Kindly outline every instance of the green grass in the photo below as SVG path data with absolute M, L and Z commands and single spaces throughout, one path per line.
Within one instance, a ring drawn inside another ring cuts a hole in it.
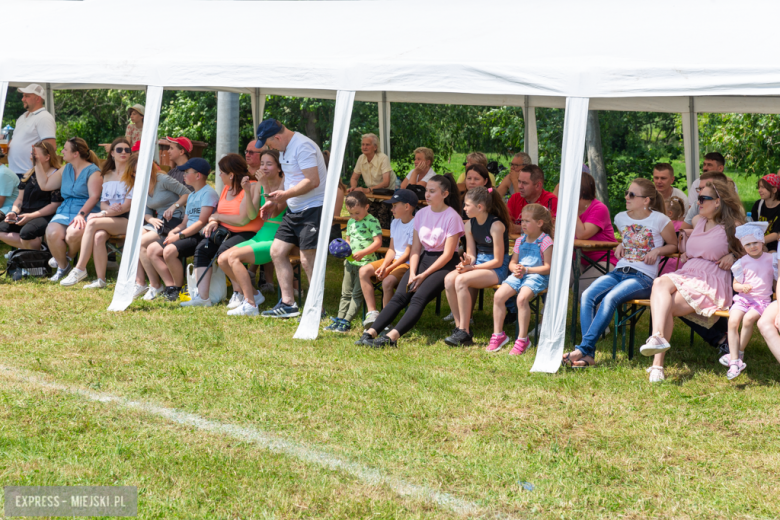
M 491 331 L 489 310 L 475 313 L 477 347 L 450 349 L 441 341 L 450 331 L 429 306 L 397 350 L 374 351 L 352 345 L 359 334 L 325 335 L 310 343 L 291 339 L 298 323 L 254 318 L 227 319 L 224 306 L 183 310 L 165 302 L 135 302 L 126 313 L 107 313 L 112 289 L 94 292 L 37 281 L 14 282 L 0 278 L 0 364 L 38 374 L 40 378 L 187 411 L 212 420 L 260 429 L 378 470 L 391 477 L 445 492 L 479 505 L 484 515 L 495 512 L 523 518 L 777 518 L 780 514 L 775 487 L 780 468 L 779 367 L 756 332 L 746 355 L 747 371 L 730 383 L 713 350 L 700 341 L 688 347 L 688 329 L 678 323 L 668 361 L 667 382 L 651 386 L 647 381 L 648 358 L 611 357 L 612 336 L 599 344 L 598 367 L 587 371 L 562 370 L 556 375 L 529 373 L 536 349 L 523 356 L 489 355 L 483 350 Z M 176 425 L 158 417 L 19 382 L 0 369 L 0 475 L 5 485 L 138 485 L 140 497 L 139 518 L 452 518 L 456 514 L 421 500 L 396 495 L 391 489 L 223 436 Z M 328 264 L 325 309 L 336 312 L 343 268 L 333 260 Z M 638 326 L 640 344 L 648 327 L 646 316 Z M 521 490 L 519 480 L 534 484 L 534 492 Z

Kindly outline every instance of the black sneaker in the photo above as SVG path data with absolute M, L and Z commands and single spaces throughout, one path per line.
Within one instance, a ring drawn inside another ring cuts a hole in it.
M 167 300 L 173 302 L 178 301 L 179 298 L 180 288 L 175 286 L 166 286 L 164 290 L 164 295 Z
M 365 332 L 364 332 L 360 338 L 354 344 L 358 346 L 373 346 L 373 343 L 374 339 L 369 333 Z
M 451 346 L 469 346 L 474 344 L 472 334 L 469 333 L 461 329 L 457 329 L 448 337 L 444 339 L 445 343 Z
M 392 347 L 397 348 L 397 341 L 393 341 L 387 335 L 383 335 L 378 337 L 371 342 L 370 346 L 374 348 L 379 348 Z
M 279 318 L 287 318 L 299 316 L 300 312 L 296 302 L 294 302 L 290 305 L 285 304 L 281 299 L 275 307 L 260 314 L 264 317 Z

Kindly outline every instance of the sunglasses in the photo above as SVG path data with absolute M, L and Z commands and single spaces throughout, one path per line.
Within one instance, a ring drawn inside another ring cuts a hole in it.
M 642 198 L 642 196 L 638 194 L 636 194 L 630 191 L 626 190 L 625 192 L 625 196 L 629 197 L 628 198 L 633 200 L 636 197 L 638 197 Z
M 129 147 L 116 147 L 114 150 L 115 152 L 120 154 L 123 153 L 132 153 L 132 149 Z
M 698 197 L 698 201 L 700 205 L 707 201 L 715 200 L 715 197 L 703 195 L 699 195 Z

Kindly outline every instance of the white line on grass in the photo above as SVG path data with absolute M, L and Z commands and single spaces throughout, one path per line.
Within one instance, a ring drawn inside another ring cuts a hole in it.
M 333 470 L 343 471 L 370 485 L 386 485 L 399 495 L 413 498 L 438 505 L 462 516 L 475 515 L 506 519 L 515 518 L 501 513 L 485 511 L 475 503 L 427 487 L 409 483 L 401 479 L 386 475 L 376 469 L 343 459 L 322 451 L 291 440 L 286 440 L 262 430 L 209 420 L 194 414 L 139 401 L 128 400 L 122 397 L 61 384 L 44 380 L 35 375 L 23 370 L 0 365 L 3 375 L 20 382 L 28 383 L 38 387 L 78 395 L 97 402 L 114 404 L 164 418 L 173 422 L 205 431 L 229 436 L 242 441 L 254 443 L 265 449 L 275 453 L 283 454 Z

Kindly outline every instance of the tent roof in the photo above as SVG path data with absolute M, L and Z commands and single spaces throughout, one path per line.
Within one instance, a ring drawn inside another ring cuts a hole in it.
M 640 3 L 611 0 L 577 1 L 486 0 L 476 4 L 459 0 L 422 2 L 398 1 L 354 2 L 234 2 L 230 1 L 138 0 L 131 11 L 149 15 L 148 21 L 129 24 L 131 10 L 124 4 L 108 0 L 22 2 L 0 0 L 5 26 L 3 35 L 11 50 L 0 54 L 0 81 L 50 83 L 56 88 L 93 87 L 142 88 L 148 84 L 170 88 L 230 90 L 246 93 L 259 86 L 263 93 L 335 98 L 336 90 L 355 90 L 357 100 L 378 101 L 385 90 L 390 101 L 504 105 L 522 105 L 527 95 L 530 106 L 563 107 L 565 97 L 591 97 L 593 108 L 687 112 L 691 96 L 715 98 L 696 100 L 697 111 L 780 112 L 780 69 L 774 25 L 780 14 L 780 4 L 760 1 L 691 3 L 668 0 Z M 30 17 L 31 4 L 45 16 Z M 776 96 L 752 101 L 741 96 Z M 728 36 L 735 27 L 739 35 Z

